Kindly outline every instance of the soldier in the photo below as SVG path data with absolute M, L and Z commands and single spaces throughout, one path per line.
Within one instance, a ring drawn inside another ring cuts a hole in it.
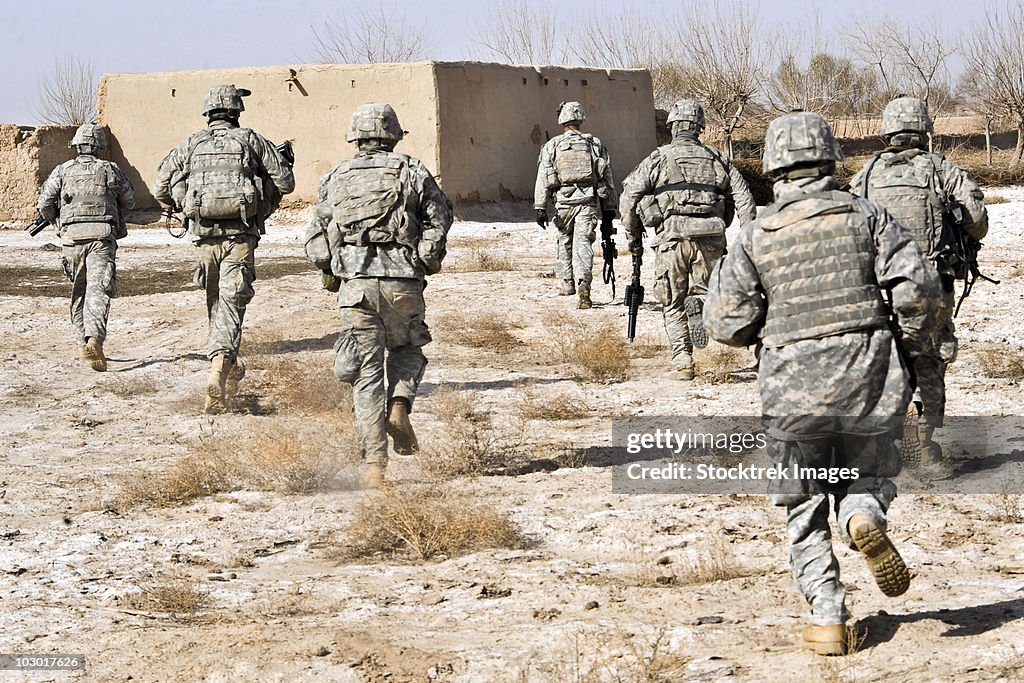
M 421 348 L 432 340 L 425 319 L 424 289 L 427 276 L 439 272 L 446 250 L 446 237 L 453 221 L 452 206 L 422 161 L 392 150 L 405 135 L 395 112 L 389 104 L 371 103 L 355 108 L 346 140 L 359 148 L 354 157 L 346 159 L 321 178 L 318 187 L 316 217 L 310 229 L 310 241 L 322 245 L 316 256 L 307 242 L 307 256 L 325 272 L 325 287 L 337 292 L 342 328 L 335 348 L 334 373 L 340 381 L 352 384 L 356 427 L 363 458 L 362 483 L 365 488 L 378 488 L 383 482 L 388 453 L 387 434 L 393 438 L 395 453 L 410 455 L 419 449 L 409 417 L 427 361 Z
M 561 281 L 560 295 L 570 296 L 578 292 L 578 309 L 592 308 L 591 291 L 595 230 L 599 219 L 608 226 L 615 217 L 615 189 L 608 152 L 599 139 L 578 129 L 587 116 L 580 102 L 562 102 L 557 109 L 558 123 L 564 126 L 564 132 L 545 143 L 539 154 L 534 206 L 538 225 L 545 229 L 548 223 L 547 204 L 553 194 L 555 209 L 554 223 L 557 230 L 556 272 Z
M 752 220 L 756 213 L 756 204 L 742 174 L 716 149 L 698 140 L 705 126 L 705 114 L 702 106 L 694 100 L 684 99 L 674 104 L 667 118 L 672 130 L 673 142 L 657 149 L 624 179 L 619 209 L 632 251 L 643 248 L 642 239 L 648 227 L 655 231 L 655 293 L 662 304 L 666 332 L 672 349 L 674 376 L 681 380 L 691 380 L 696 376 L 692 354 L 694 345 L 703 348 L 708 341 L 701 319 L 703 299 L 711 272 L 726 250 L 726 228 L 735 216 L 742 224 Z
M 942 284 L 941 305 L 930 329 L 930 343 L 915 363 L 917 390 L 910 411 L 911 442 L 918 441 L 920 457 L 927 464 L 937 464 L 941 459 L 941 447 L 932 440 L 935 428 L 942 426 L 945 410 L 944 372 L 957 356 L 957 341 L 953 324 L 955 264 L 951 258 L 957 236 L 953 231 L 964 230 L 970 238 L 980 241 L 988 231 L 988 218 L 982 191 L 967 172 L 940 155 L 927 152 L 927 139 L 933 127 L 925 103 L 913 97 L 901 96 L 891 101 L 883 111 L 881 132 L 888 144 L 851 180 L 851 192 L 874 201 L 888 210 L 899 223 L 908 229 L 939 275 Z M 963 221 L 960 227 L 954 226 L 953 211 L 958 211 Z M 909 460 L 917 461 L 918 453 L 912 453 Z
M 746 225 L 711 277 L 704 321 L 713 339 L 734 346 L 759 344 L 759 384 L 770 455 L 781 467 L 856 467 L 860 478 L 777 480 L 770 487 L 774 504 L 787 506 L 791 564 L 798 587 L 810 606 L 810 625 L 803 631 L 804 646 L 821 654 L 845 654 L 850 644 L 844 591 L 831 542 L 828 495 L 833 494 L 841 539 L 861 551 L 881 591 L 890 597 L 904 593 L 909 585 L 909 571 L 886 533 L 886 511 L 897 490 L 889 478 L 899 472 L 899 460 L 889 434 L 900 422 L 910 397 L 909 373 L 890 327 L 890 317 L 896 317 L 908 357 L 918 355 L 928 344 L 927 322 L 939 289 L 938 279 L 912 238 L 883 208 L 839 190 L 832 173 L 843 155 L 825 120 L 817 114 L 799 111 L 775 119 L 767 129 L 763 170 L 775 179 L 775 203 L 760 211 L 756 220 Z
M 164 158 L 158 169 L 152 193 L 158 201 L 184 213 L 197 251 L 196 285 L 205 289 L 209 323 L 208 356 L 212 363 L 206 391 L 205 413 L 218 414 L 226 410 L 225 383 L 230 373 L 239 379 L 245 368 L 233 368 L 237 360 L 246 305 L 254 295 L 255 266 L 254 251 L 264 230 L 264 221 L 275 208 L 281 196 L 294 190 L 294 179 L 291 167 L 271 142 L 254 131 L 239 127 L 239 114 L 245 109 L 242 98 L 251 92 L 229 84 L 212 87 L 204 99 L 203 115 L 208 118 L 208 127 L 190 136 Z
M 77 157 L 55 168 L 42 186 L 37 209 L 43 218 L 55 224 L 62 244 L 65 269 L 73 283 L 71 305 L 71 320 L 77 331 L 82 357 L 95 371 L 106 372 L 107 364 L 103 349 L 110 303 L 116 292 L 116 241 L 127 235 L 124 212 L 135 207 L 134 187 L 115 163 L 97 158 L 106 146 L 105 130 L 94 124 L 84 124 L 77 129 L 69 145 L 77 150 Z

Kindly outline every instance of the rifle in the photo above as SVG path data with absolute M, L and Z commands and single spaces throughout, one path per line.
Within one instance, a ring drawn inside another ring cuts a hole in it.
M 635 338 L 638 312 L 644 298 L 644 288 L 641 283 L 642 249 L 642 245 L 632 250 L 632 279 L 625 289 L 624 302 L 627 308 L 627 338 L 631 343 Z
M 601 236 L 602 240 L 601 245 L 604 262 L 603 271 L 603 283 L 611 285 L 612 295 L 613 301 L 616 294 L 616 278 L 614 268 L 614 260 L 618 255 L 612 235 L 616 234 L 616 230 L 611 220 L 602 219 L 601 228 Z
M 176 214 L 176 207 L 168 206 L 162 215 L 164 219 L 164 227 L 171 236 L 177 239 L 181 239 L 188 231 L 188 227 L 187 218 L 179 218 Z M 180 232 L 174 232 L 173 223 L 178 223 L 180 227 Z
M 952 270 L 956 278 L 965 282 L 954 312 L 955 319 L 964 300 L 969 296 L 978 278 L 997 285 L 1001 282 L 981 273 L 977 259 L 982 244 L 968 235 L 964 227 L 964 207 L 953 199 L 943 201 L 942 247 L 936 257 L 936 262 L 940 268 L 945 267 Z
M 289 166 L 293 166 L 295 162 L 295 157 L 291 139 L 285 141 L 277 145 L 276 149 L 281 156 L 285 159 Z
M 38 217 L 30 224 L 23 229 L 28 232 L 31 237 L 35 237 L 51 223 L 46 218 Z
M 976 281 L 981 279 L 998 286 L 1001 282 L 981 273 L 977 260 L 977 256 L 982 243 L 969 237 L 961 231 L 962 249 L 967 272 L 964 278 L 964 286 L 954 311 L 954 318 L 958 315 L 961 305 L 970 294 Z

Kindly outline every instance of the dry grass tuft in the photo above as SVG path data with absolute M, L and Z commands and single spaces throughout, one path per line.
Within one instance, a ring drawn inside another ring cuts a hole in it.
M 176 576 L 153 581 L 140 587 L 140 592 L 126 596 L 127 606 L 131 609 L 150 612 L 161 612 L 173 614 L 192 614 L 210 605 L 210 597 L 201 583 L 191 578 Z
M 514 258 L 506 252 L 496 252 L 490 249 L 478 248 L 473 248 L 470 252 L 469 256 L 456 262 L 453 272 L 483 272 L 514 271 L 518 269 Z
M 750 357 L 745 351 L 715 343 L 702 350 L 698 350 L 696 360 L 696 367 L 700 375 L 713 384 L 719 384 L 739 381 L 732 374 L 750 364 Z
M 1024 523 L 1024 497 L 1020 494 L 1006 493 L 996 494 L 995 501 L 995 509 L 992 519 L 997 522 L 1015 524 L 1019 524 Z
M 247 438 L 209 433 L 203 434 L 198 444 L 189 454 L 162 470 L 123 478 L 117 502 L 124 507 L 144 506 L 165 507 L 188 503 L 202 497 L 246 488 L 284 493 L 311 493 L 320 491 L 351 488 L 353 484 L 346 469 L 355 464 L 355 455 L 358 450 L 350 422 L 308 420 L 297 426 L 282 420 L 272 421 Z
M 507 514 L 495 510 L 491 503 L 485 504 L 436 486 L 406 486 L 399 489 L 387 488 L 363 501 L 356 511 L 354 520 L 344 532 L 347 542 L 342 556 L 348 559 L 362 559 L 381 556 L 386 558 L 405 557 L 421 561 L 442 557 L 454 557 L 487 548 L 520 548 L 524 546 L 524 539 L 518 527 Z
M 476 392 L 459 392 L 446 387 L 433 392 L 423 409 L 433 414 L 443 423 L 443 429 L 418 456 L 421 467 L 431 476 L 441 479 L 480 474 L 517 463 L 524 456 L 525 426 L 521 421 L 509 424 L 496 422 L 491 414 L 478 408 L 480 400 Z
M 629 367 L 630 355 L 628 343 L 621 330 L 609 323 L 591 326 L 570 314 L 561 313 L 547 316 L 544 325 L 559 359 L 576 367 L 579 378 L 602 382 L 624 381 Z
M 511 330 L 523 328 L 523 323 L 495 313 L 489 313 L 475 317 L 459 316 L 455 317 L 447 324 L 453 329 L 452 340 L 458 344 L 475 348 L 481 348 L 500 353 L 508 353 L 524 344 Z
M 545 397 L 540 396 L 535 392 L 527 389 L 514 405 L 514 409 L 520 418 L 524 420 L 564 421 L 586 418 L 592 410 L 591 406 L 582 398 L 568 393 Z
M 666 628 L 663 626 L 650 636 L 636 635 L 617 628 L 582 628 L 568 635 L 568 641 L 556 651 L 557 661 L 550 663 L 533 659 L 518 675 L 519 681 L 553 680 L 571 683 L 590 683 L 600 681 L 614 681 L 626 683 L 672 683 L 686 679 L 691 657 L 671 652 Z M 539 677 L 533 675 L 534 669 Z
M 663 335 L 645 334 L 637 337 L 632 344 L 629 345 L 629 349 L 633 358 L 653 358 L 669 356 L 671 352 L 664 336 Z
M 1005 197 L 1006 196 L 996 194 L 993 194 L 984 196 L 984 204 L 991 205 L 1009 203 L 1010 200 Z
M 977 346 L 974 352 L 983 374 L 988 378 L 1018 380 L 1024 379 L 1024 351 L 1004 344 L 986 344 Z
M 349 416 L 352 409 L 351 386 L 337 380 L 329 363 L 325 363 L 322 357 L 309 357 L 297 359 L 273 357 L 250 361 L 252 370 L 266 369 L 259 380 L 254 379 L 252 386 L 270 401 L 279 411 L 301 415 L 328 415 Z
M 112 381 L 104 383 L 100 388 L 114 395 L 127 400 L 137 397 L 154 395 L 160 392 L 161 386 L 153 376 L 138 376 L 134 377 L 119 377 Z
M 648 556 L 641 557 L 637 563 L 637 568 L 630 581 L 641 587 L 666 587 L 705 584 L 749 576 L 755 573 L 752 569 L 741 564 L 732 547 L 719 536 L 712 536 L 710 540 L 701 540 L 691 556 L 678 568 L 666 563 L 661 559 Z

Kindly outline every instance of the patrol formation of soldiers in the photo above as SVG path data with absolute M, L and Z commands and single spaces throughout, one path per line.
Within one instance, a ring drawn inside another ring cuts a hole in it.
M 894 597 L 907 591 L 911 575 L 885 530 L 901 460 L 892 438 L 910 410 L 920 449 L 935 460 L 934 428 L 941 426 L 945 408 L 944 373 L 957 354 L 952 317 L 952 283 L 962 265 L 949 258 L 952 228 L 981 240 L 988 228 L 982 192 L 964 170 L 924 148 L 932 125 L 923 101 L 901 96 L 885 107 L 882 132 L 888 143 L 844 192 L 832 175 L 843 154 L 826 121 L 816 113 L 796 112 L 774 119 L 766 133 L 762 170 L 774 180 L 774 202 L 758 212 L 745 180 L 720 151 L 698 140 L 705 124 L 702 106 L 693 100 L 677 101 L 668 116 L 673 142 L 654 151 L 627 176 L 617 203 L 609 153 L 597 137 L 579 130 L 587 115 L 579 102 L 563 102 L 556 113 L 564 131 L 540 150 L 534 207 L 541 228 L 549 223 L 548 204 L 553 199 L 560 295 L 578 295 L 578 308 L 590 309 L 595 227 L 620 215 L 633 252 L 655 249 L 655 291 L 662 306 L 676 380 L 694 379 L 693 349 L 711 338 L 731 346 L 757 346 L 759 384 L 770 457 L 783 466 L 827 467 L 839 463 L 856 464 L 862 477 L 853 484 L 773 483 L 772 501 L 786 508 L 792 570 L 811 612 L 803 637 L 806 648 L 824 655 L 847 654 L 851 645 L 844 591 L 831 541 L 829 495 L 834 501 L 840 537 L 863 555 L 882 592 Z M 422 347 L 430 342 L 423 293 L 427 277 L 441 271 L 453 207 L 421 161 L 393 150 L 404 134 L 395 111 L 385 103 L 357 107 L 346 138 L 357 150 L 321 178 L 304 252 L 322 272 L 324 288 L 337 293 L 341 325 L 332 368 L 338 380 L 351 384 L 364 487 L 383 485 L 390 437 L 396 453 L 408 455 L 419 449 L 409 416 L 427 363 Z M 206 392 L 206 413 L 226 410 L 225 380 L 244 371 L 237 361 L 245 308 L 253 296 L 254 254 L 266 219 L 295 184 L 290 163 L 264 136 L 238 125 L 246 90 L 227 85 L 212 88 L 203 103 L 208 125 L 173 149 L 160 165 L 152 192 L 158 201 L 185 215 L 197 253 L 196 284 L 206 290 L 211 370 Z M 116 240 L 126 235 L 123 213 L 135 203 L 131 185 L 116 164 L 96 158 L 106 144 L 102 129 L 87 123 L 72 139 L 79 156 L 55 169 L 42 187 L 38 211 L 57 227 L 74 282 L 71 313 L 85 359 L 97 372 L 107 369 L 103 348 L 110 299 L 114 294 Z M 942 221 L 953 205 L 961 208 L 961 226 Z M 726 229 L 735 219 L 740 231 L 726 252 Z M 919 394 L 913 397 L 912 370 L 916 369 Z

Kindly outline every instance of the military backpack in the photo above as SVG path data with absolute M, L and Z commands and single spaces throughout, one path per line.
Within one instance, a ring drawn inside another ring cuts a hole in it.
M 418 226 L 412 221 L 406 207 L 410 197 L 411 174 L 407 158 L 399 153 L 382 153 L 361 154 L 344 161 L 333 172 L 327 188 L 327 201 L 331 209 L 330 229 L 338 231 L 341 243 L 363 245 L 370 243 L 398 243 L 415 248 L 419 237 Z
M 596 181 L 595 163 L 592 136 L 585 134 L 561 135 L 555 143 L 555 168 L 559 186 L 572 185 L 591 184 Z
M 238 220 L 247 225 L 257 216 L 261 192 L 256 171 L 258 163 L 247 139 L 248 130 L 239 128 L 202 130 L 194 140 L 185 165 L 188 174 L 183 208 L 185 215 L 194 221 L 205 220 Z

